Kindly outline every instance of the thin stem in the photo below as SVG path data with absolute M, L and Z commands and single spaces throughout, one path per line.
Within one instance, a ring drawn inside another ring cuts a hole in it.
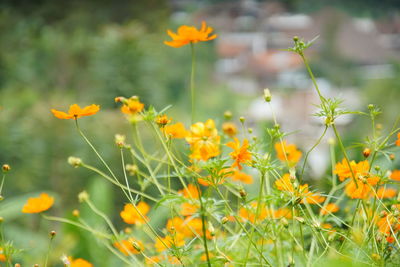
M 208 247 L 206 233 L 206 229 L 205 222 L 206 224 L 205 211 L 204 204 L 202 198 L 202 192 L 200 188 L 200 186 L 197 181 L 196 183 L 199 196 L 200 204 L 201 215 L 202 225 L 203 241 L 207 262 L 208 267 L 211 267 L 211 263 L 210 261 Z
M 191 99 L 192 109 L 191 120 L 192 124 L 194 123 L 195 119 L 195 79 L 194 81 L 195 75 L 195 65 L 196 57 L 195 48 L 193 43 L 191 43 L 191 72 L 190 81 Z
M 50 239 L 48 249 L 46 255 L 44 266 L 45 267 L 47 267 L 49 255 L 51 250 L 52 244 L 53 238 L 54 240 L 55 235 L 51 234 L 50 237 Z

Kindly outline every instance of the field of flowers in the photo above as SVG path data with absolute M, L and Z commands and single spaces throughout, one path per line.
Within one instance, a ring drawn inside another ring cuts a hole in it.
M 185 116 L 172 118 L 169 114 L 175 107 L 169 106 L 161 110 L 141 102 L 140 96 L 116 96 L 114 100 L 120 107 L 121 115 L 132 130 L 127 133 L 115 132 L 114 148 L 119 154 L 119 166 L 107 162 L 94 135 L 87 134 L 87 116 L 103 116 L 101 107 L 96 104 L 85 105 L 71 104 L 68 109 L 64 106 L 56 106 L 47 113 L 55 120 L 59 119 L 75 129 L 75 138 L 92 151 L 87 157 L 70 156 L 67 160 L 69 165 L 86 173 L 92 173 L 111 184 L 126 201 L 119 206 L 113 206 L 110 213 L 104 212 L 101 200 L 94 198 L 85 190 L 77 195 L 76 208 L 66 217 L 55 216 L 52 211 L 61 199 L 48 191 L 24 200 L 19 212 L 34 224 L 48 225 L 47 250 L 41 257 L 41 262 L 20 262 L 29 251 L 14 245 L 13 237 L 2 229 L 8 218 L 0 216 L 0 266 L 57 266 L 86 267 L 95 266 L 83 255 L 75 256 L 67 247 L 54 249 L 54 242 L 68 243 L 61 234 L 50 227 L 63 224 L 89 234 L 85 238 L 103 247 L 115 260 L 112 266 L 315 266 L 400 266 L 400 198 L 398 191 L 400 172 L 392 164 L 400 150 L 400 117 L 390 125 L 384 126 L 377 122 L 382 110 L 372 103 L 364 111 L 346 110 L 341 106 L 342 100 L 325 96 L 319 88 L 305 53 L 318 39 L 307 41 L 293 36 L 293 46 L 287 49 L 287 53 L 294 53 L 302 59 L 319 97 L 318 112 L 312 115 L 324 122 L 324 131 L 308 151 L 302 151 L 286 138 L 290 133 L 283 132 L 275 116 L 273 125 L 262 129 L 261 136 L 256 136 L 248 125 L 245 117 L 236 117 L 227 110 L 222 118 L 211 118 L 199 122 L 197 112 L 199 106 L 208 107 L 198 96 L 203 93 L 196 88 L 196 55 L 202 48 L 201 43 L 218 38 L 213 29 L 204 22 L 200 27 L 182 25 L 175 31 L 168 30 L 169 40 L 163 43 L 173 49 L 181 49 L 181 53 L 187 53 L 182 47 L 191 47 L 191 68 L 187 71 L 190 78 L 190 122 L 184 121 Z M 309 155 L 319 146 L 328 132 L 332 132 L 335 138 L 329 138 L 331 169 L 330 175 L 321 177 L 330 187 L 322 188 L 308 182 Z M 367 117 L 370 121 L 370 128 L 361 140 L 353 140 L 354 146 L 346 148 L 335 123 L 337 119 L 346 114 Z M 7 187 L 13 180 L 13 162 L 3 163 L 0 195 L 7 195 Z M 263 97 L 273 115 L 274 88 L 264 89 Z M 101 227 L 91 221 L 94 216 L 104 222 Z M 357 153 L 363 160 L 356 161 L 350 155 Z M 383 159 L 389 162 L 383 167 L 377 164 Z M 151 144 L 143 143 L 144 137 L 152 139 Z M 98 164 L 89 164 L 94 158 Z

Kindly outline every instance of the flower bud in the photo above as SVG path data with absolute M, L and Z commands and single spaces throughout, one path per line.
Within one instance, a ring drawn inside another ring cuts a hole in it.
M 368 148 L 365 148 L 363 151 L 363 156 L 366 158 L 368 158 L 371 152 L 372 151 Z
M 82 165 L 82 160 L 80 158 L 71 156 L 69 157 L 68 158 L 68 164 L 69 164 L 74 167 L 76 168 Z
M 374 105 L 373 104 L 369 104 L 368 107 L 369 110 L 373 110 L 374 109 Z
M 126 170 L 130 176 L 133 176 L 137 173 L 139 169 L 137 165 L 129 164 L 128 163 L 125 167 Z
M 56 231 L 51 231 L 50 234 L 50 238 L 53 239 L 56 235 Z
M 135 250 L 139 252 L 141 251 L 141 247 L 140 246 L 136 241 L 132 241 L 131 243 Z
M 266 102 L 270 102 L 272 98 L 272 96 L 269 89 L 267 88 L 265 89 L 264 90 L 264 99 Z
M 241 123 L 244 123 L 245 121 L 245 117 L 241 116 L 239 119 Z
M 252 128 L 248 128 L 248 133 L 251 134 L 253 133 L 253 129 Z
M 377 171 L 381 170 L 380 169 L 380 166 L 378 165 L 377 165 L 373 168 Z
M 230 120 L 232 117 L 233 116 L 231 111 L 225 111 L 224 113 L 224 117 L 226 120 Z
M 6 164 L 3 164 L 2 167 L 3 172 L 7 172 L 11 170 L 11 169 L 10 165 Z
M 221 224 L 225 224 L 230 220 L 226 217 L 223 217 L 221 220 Z
M 298 36 L 294 36 L 293 39 L 294 42 L 298 42 L 299 41 L 299 37 Z
M 89 194 L 85 191 L 83 191 L 78 194 L 78 198 L 79 202 L 82 202 L 80 203 L 87 201 L 89 198 Z
M 117 134 L 115 136 L 115 143 L 118 147 L 122 148 L 125 144 L 126 137 L 125 135 Z
M 72 211 L 72 215 L 75 217 L 79 217 L 80 215 L 80 214 L 79 210 L 75 209 Z
M 331 137 L 331 138 L 328 139 L 328 144 L 331 145 L 335 145 L 336 141 L 335 139 Z
M 211 235 L 211 236 L 215 236 L 215 229 L 210 221 L 208 221 L 208 229 Z
M 240 196 L 244 199 L 245 197 L 246 199 L 247 193 L 242 187 L 242 190 L 241 188 L 239 192 Z
M 394 161 L 395 159 L 395 153 L 394 155 L 393 153 L 389 155 L 390 160 Z

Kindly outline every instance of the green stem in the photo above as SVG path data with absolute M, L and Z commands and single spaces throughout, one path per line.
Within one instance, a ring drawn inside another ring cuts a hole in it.
M 50 238 L 48 249 L 46 255 L 44 266 L 45 267 L 47 267 L 49 255 L 51 250 L 52 242 L 55 236 L 56 235 L 51 235 Z
M 195 48 L 193 43 L 191 43 L 191 66 L 190 86 L 191 94 L 191 99 L 192 109 L 191 120 L 192 124 L 194 123 L 195 119 L 195 80 L 194 82 L 195 76 L 195 67 L 196 57 Z
M 202 225 L 203 241 L 207 262 L 208 267 L 211 267 L 211 263 L 210 261 L 208 247 L 206 233 L 206 228 L 205 223 L 206 225 L 205 211 L 204 204 L 202 198 L 202 192 L 200 188 L 200 186 L 197 181 L 196 183 L 199 196 L 200 205 L 201 215 Z

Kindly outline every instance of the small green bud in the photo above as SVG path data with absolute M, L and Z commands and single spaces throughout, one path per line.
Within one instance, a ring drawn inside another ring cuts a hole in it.
M 244 123 L 245 121 L 245 117 L 241 116 L 239 119 L 241 123 Z
M 294 36 L 293 39 L 294 42 L 298 42 L 299 41 L 299 37 L 298 36 Z
M 82 202 L 80 203 L 87 201 L 89 199 L 89 195 L 86 191 L 82 191 L 82 192 L 78 194 L 78 198 L 79 202 Z
M 71 156 L 69 157 L 68 158 L 68 164 L 69 164 L 74 167 L 76 168 L 82 165 L 82 160 L 80 158 Z
M 225 111 L 224 113 L 224 117 L 226 120 L 230 120 L 231 119 L 233 115 L 231 111 Z
M 373 110 L 374 109 L 374 105 L 373 104 L 369 104 L 368 107 L 369 110 Z
M 264 99 L 266 102 L 270 102 L 272 98 L 272 96 L 269 89 L 267 88 L 265 89 L 264 90 Z

